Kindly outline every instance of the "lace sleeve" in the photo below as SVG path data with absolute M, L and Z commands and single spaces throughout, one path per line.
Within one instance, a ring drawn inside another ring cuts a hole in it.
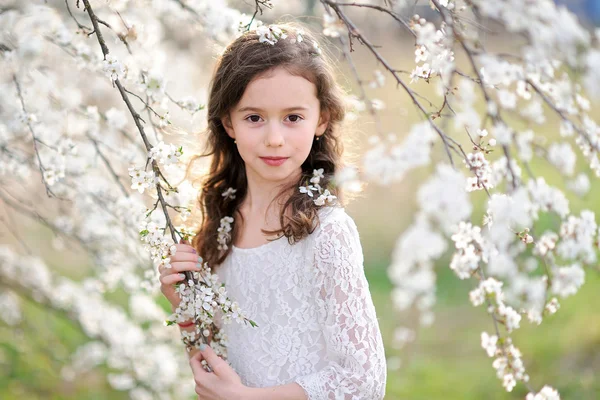
M 363 254 L 356 226 L 350 217 L 343 213 L 344 218 L 322 226 L 316 240 L 315 257 L 317 294 L 316 298 L 318 318 L 323 328 L 327 347 L 327 366 L 321 370 L 309 375 L 303 376 L 295 380 L 305 391 L 309 400 L 375 400 L 384 398 L 387 372 L 383 343 L 376 315 L 363 267 Z

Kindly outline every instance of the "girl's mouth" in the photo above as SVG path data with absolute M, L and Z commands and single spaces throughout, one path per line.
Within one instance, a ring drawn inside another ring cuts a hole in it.
M 278 166 L 283 164 L 288 158 L 286 157 L 260 157 L 267 165 L 274 166 Z

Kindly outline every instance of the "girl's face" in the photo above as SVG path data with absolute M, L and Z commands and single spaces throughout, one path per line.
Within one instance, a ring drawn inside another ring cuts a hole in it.
M 283 68 L 277 67 L 249 83 L 239 103 L 230 110 L 229 116 L 222 119 L 223 126 L 231 138 L 236 140 L 239 153 L 245 163 L 248 180 L 259 182 L 277 182 L 286 183 L 299 178 L 302 165 L 309 155 L 315 135 L 320 136 L 326 131 L 328 121 L 325 116 L 321 117 L 319 101 L 316 96 L 316 85 L 302 77 L 292 75 Z

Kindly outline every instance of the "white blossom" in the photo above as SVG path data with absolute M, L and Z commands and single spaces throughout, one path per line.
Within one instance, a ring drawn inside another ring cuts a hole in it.
M 103 70 L 106 76 L 108 76 L 111 80 L 116 81 L 114 80 L 120 79 L 124 77 L 127 68 L 112 55 L 108 54 L 105 58 L 102 65 Z
M 572 266 L 566 267 L 558 267 L 553 269 L 552 292 L 562 297 L 566 297 L 575 294 L 583 284 L 585 279 L 585 273 L 579 264 L 573 264 Z
M 408 135 L 401 144 L 395 143 L 395 140 L 389 140 L 387 143 L 382 140 L 375 143 L 364 155 L 363 163 L 367 179 L 377 180 L 383 184 L 388 184 L 394 181 L 401 180 L 409 170 L 430 163 L 431 144 L 436 136 L 435 132 L 427 122 L 418 124 L 413 125 Z
M 567 176 L 573 175 L 576 161 L 576 156 L 570 145 L 566 141 L 561 143 L 553 143 L 548 150 L 548 160 L 563 174 Z
M 574 179 L 567 181 L 567 187 L 579 196 L 585 196 L 589 192 L 590 188 L 590 180 L 588 176 L 584 173 L 580 173 Z
M 481 345 L 488 355 L 489 357 L 493 357 L 496 353 L 497 349 L 497 345 L 498 337 L 495 335 L 490 335 L 486 332 L 482 332 L 481 335 Z
M 155 160 L 166 167 L 172 166 L 174 164 L 178 163 L 183 151 L 181 147 L 179 148 L 172 144 L 166 144 L 162 141 L 161 141 L 153 147 L 151 149 L 148 153 L 148 158 L 151 160 Z
M 233 187 L 229 187 L 221 194 L 224 199 L 230 199 L 232 200 L 236 198 L 235 192 L 236 194 L 237 190 L 232 188 Z
M 324 25 L 323 34 L 326 36 L 336 38 L 340 36 L 340 35 L 344 33 L 344 27 L 343 22 L 339 20 L 336 16 L 325 12 L 323 15 L 323 27 Z
M 218 249 L 223 251 L 228 249 L 228 242 L 230 241 L 231 237 L 230 233 L 232 229 L 230 224 L 234 222 L 233 217 L 227 216 L 220 219 L 220 226 L 218 229 L 218 236 L 217 241 L 219 244 Z
M 259 42 L 263 43 L 267 43 L 273 46 L 278 40 L 287 38 L 287 34 L 284 33 L 281 28 L 276 25 L 261 25 L 256 29 L 256 33 L 259 37 Z
M 106 111 L 105 116 L 107 120 L 108 125 L 117 130 L 123 129 L 126 125 L 128 120 L 126 114 L 121 110 L 112 107 Z
M 510 144 L 512 140 L 512 135 L 513 135 L 512 131 L 509 127 L 502 123 L 497 123 L 494 127 L 493 132 L 498 143 L 502 145 L 510 145 Z
M 545 385 L 538 393 L 528 393 L 526 397 L 526 400 L 560 400 L 560 396 L 558 392 L 553 388 L 549 386 Z

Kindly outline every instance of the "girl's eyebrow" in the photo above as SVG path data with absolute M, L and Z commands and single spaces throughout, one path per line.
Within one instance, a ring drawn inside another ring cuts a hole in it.
M 237 112 L 253 111 L 258 112 L 263 112 L 264 110 L 260 108 L 248 106 L 237 109 Z M 298 110 L 307 111 L 309 110 L 309 108 L 304 106 L 295 106 L 293 107 L 289 107 L 282 110 L 282 111 L 287 112 Z

